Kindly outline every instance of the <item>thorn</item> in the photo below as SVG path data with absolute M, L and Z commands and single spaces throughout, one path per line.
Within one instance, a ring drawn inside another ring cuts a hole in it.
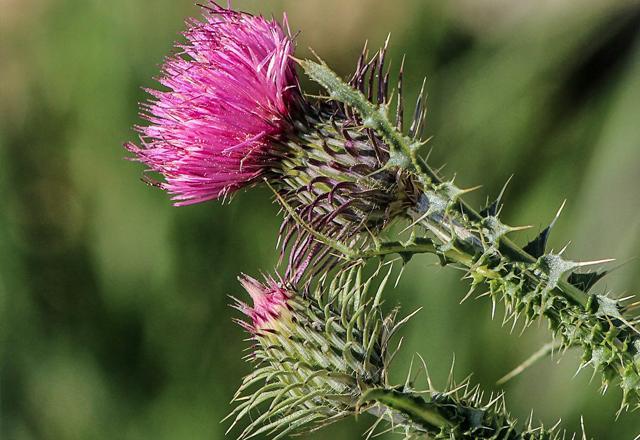
M 461 300 L 459 303 L 459 304 L 463 304 L 473 293 L 476 287 L 475 285 L 472 285 L 468 292 L 467 293 Z
M 411 358 L 410 364 L 404 386 L 405 389 L 409 388 L 409 386 L 411 382 L 411 377 L 413 366 L 414 361 L 415 357 L 415 353 Z
M 640 335 L 640 330 L 635 327 L 631 322 L 627 321 L 624 317 L 620 316 L 616 318 L 620 320 L 621 320 L 626 326 L 634 332 Z
M 557 343 L 553 342 L 546 344 L 528 358 L 523 362 L 511 371 L 505 375 L 496 382 L 497 385 L 502 385 L 514 378 L 530 367 L 534 364 L 539 360 L 548 355 L 552 354 L 557 347 Z
M 562 255 L 567 249 L 571 243 L 571 241 L 569 241 L 558 253 L 558 255 L 562 256 Z
M 302 65 L 307 61 L 296 57 L 292 55 L 289 55 L 289 58 L 298 64 L 302 66 Z M 309 49 L 313 50 L 310 48 L 309 48 Z
M 425 90 L 427 78 L 425 77 L 422 84 L 420 92 L 418 95 L 415 108 L 413 120 L 409 130 L 409 137 L 413 138 L 417 137 L 420 128 L 421 122 L 423 115 L 423 108 L 425 97 Z
M 514 176 L 513 173 L 507 180 L 503 186 L 503 187 L 497 199 L 497 204 L 500 204 L 508 186 L 512 180 Z M 503 207 L 499 207 L 497 212 L 498 216 L 500 212 L 502 208 Z
M 426 362 L 420 353 L 417 353 L 417 355 L 420 359 L 424 369 L 428 387 L 429 387 L 429 392 L 432 393 L 436 391 L 436 390 L 432 383 L 430 374 L 429 373 Z
M 523 226 L 517 226 L 515 227 L 511 226 L 507 226 L 508 232 L 509 233 L 518 232 L 531 229 L 534 227 L 531 225 L 525 225 Z
M 492 310 L 491 317 L 493 321 L 495 317 L 496 306 L 496 302 L 495 299 L 492 298 Z
M 616 259 L 614 258 L 608 258 L 610 259 L 595 260 L 591 261 L 579 262 L 573 262 L 576 268 L 577 267 L 584 267 L 602 264 L 604 264 L 616 261 Z
M 499 214 L 501 202 L 506 190 L 512 179 L 514 175 L 511 175 L 507 180 L 503 186 L 498 196 L 495 201 L 490 204 L 481 211 L 480 214 L 483 217 L 491 216 L 495 216 Z
M 500 392 L 495 398 L 491 399 L 490 400 L 486 405 L 487 407 L 491 407 L 492 406 L 503 398 L 504 398 L 504 392 Z
M 407 227 L 400 231 L 401 234 L 414 227 L 419 223 L 426 219 L 431 213 L 428 209 L 427 212 L 421 216 L 416 220 L 409 225 Z
M 327 65 L 326 64 L 322 59 L 316 52 L 312 47 L 308 47 L 308 48 L 313 55 L 314 56 L 317 58 L 318 62 L 319 62 L 323 65 Z
M 447 381 L 447 388 L 452 387 L 453 387 L 454 383 L 454 370 L 456 358 L 455 357 L 455 352 L 453 355 L 452 363 L 450 368 L 449 375 Z
M 552 227 L 553 227 L 560 216 L 565 206 L 566 206 L 567 200 L 565 199 L 562 203 L 555 216 L 550 225 Z
M 406 55 L 403 55 L 399 72 L 397 85 L 398 89 L 397 95 L 398 97 L 396 117 L 396 127 L 399 132 L 403 132 L 404 120 L 404 103 L 403 86 L 403 82 L 404 68 Z
M 466 189 L 459 189 L 456 195 L 456 198 L 461 196 L 478 190 L 482 188 L 484 186 L 480 185 L 477 185 L 477 186 Z
M 404 272 L 406 265 L 407 264 L 404 264 L 402 265 L 395 283 L 394 285 L 394 289 L 397 288 L 398 285 L 400 281 L 400 279 Z
M 621 303 L 627 301 L 628 301 L 635 298 L 637 296 L 635 295 L 629 295 L 629 296 L 618 298 L 617 301 Z

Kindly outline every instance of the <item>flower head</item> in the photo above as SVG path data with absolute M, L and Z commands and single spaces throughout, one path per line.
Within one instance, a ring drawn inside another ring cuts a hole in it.
M 253 300 L 253 307 L 243 303 L 239 303 L 238 308 L 251 319 L 251 324 L 244 323 L 245 328 L 252 332 L 256 332 L 262 329 L 274 327 L 276 320 L 285 316 L 288 310 L 287 301 L 292 295 L 291 293 L 274 280 L 270 278 L 266 278 L 266 284 L 263 284 L 251 277 L 243 274 L 239 277 L 239 281 Z
M 267 278 L 264 284 L 245 276 L 240 277 L 241 282 L 254 301 L 253 308 L 238 302 L 235 307 L 252 318 L 253 325 L 239 322 L 252 333 L 252 349 L 248 357 L 254 364 L 254 371 L 245 380 L 236 396 L 238 407 L 232 413 L 235 419 L 232 426 L 245 416 L 261 410 L 261 414 L 255 414 L 251 423 L 237 438 L 243 439 L 262 432 L 262 423 L 267 419 L 272 433 L 296 432 L 330 423 L 360 410 L 359 400 L 365 390 L 387 385 L 386 374 L 390 360 L 389 341 L 397 327 L 395 313 L 385 316 L 382 312 L 379 298 L 376 294 L 389 277 L 377 277 L 379 270 L 369 279 L 363 274 L 364 266 L 360 265 L 347 269 L 332 280 L 324 279 L 303 288 Z
M 177 205 L 185 205 L 218 198 L 253 182 L 273 164 L 274 140 L 288 129 L 291 107 L 299 95 L 294 63 L 290 56 L 293 51 L 293 41 L 277 22 L 223 8 L 213 3 L 204 9 L 203 22 L 193 19 L 187 22 L 186 43 L 176 45 L 181 51 L 165 60 L 159 81 L 167 91 L 147 90 L 154 97 L 147 103 L 142 105 L 143 115 L 151 124 L 135 128 L 140 134 L 140 146 L 129 142 L 124 146 L 153 171 L 162 174 L 165 180 L 157 185 L 171 193 Z

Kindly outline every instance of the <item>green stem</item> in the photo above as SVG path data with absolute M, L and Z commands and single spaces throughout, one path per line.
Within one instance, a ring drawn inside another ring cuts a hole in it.
M 527 428 L 519 429 L 517 421 L 508 414 L 503 400 L 500 396 L 487 403 L 482 403 L 478 387 L 470 389 L 467 381 L 457 387 L 463 390 L 462 395 L 453 390 L 443 393 L 429 392 L 429 396 L 424 396 L 397 388 L 375 388 L 365 391 L 359 400 L 361 404 L 378 404 L 367 409 L 368 412 L 389 421 L 394 425 L 404 429 L 405 434 L 410 433 L 414 435 L 405 438 L 424 438 L 446 438 L 464 440 L 500 439 L 509 440 L 519 440 L 524 439 L 537 440 L 562 438 L 557 426 L 548 431 L 541 427 L 533 427 L 530 420 Z
M 582 305 L 584 307 L 589 299 L 589 295 L 585 292 L 577 288 L 564 280 L 560 280 L 557 285 L 553 290 L 557 293 L 563 295 L 573 303 Z M 521 260 L 531 263 L 536 263 L 536 258 L 526 252 L 523 248 L 519 246 L 506 236 L 499 237 L 499 248 L 509 255 L 516 256 Z M 460 207 L 457 212 L 463 212 L 472 220 L 478 222 L 482 220 L 482 216 L 477 211 L 461 198 L 456 200 Z M 426 162 L 422 161 L 422 169 L 432 184 L 438 185 L 443 182 L 437 174 Z
M 435 171 L 423 160 L 416 155 L 421 143 L 400 133 L 387 117 L 387 107 L 383 105 L 377 106 L 370 102 L 363 94 L 346 83 L 323 62 L 318 63 L 308 60 L 298 60 L 308 76 L 326 89 L 330 94 L 330 98 L 343 103 L 356 109 L 362 117 L 365 126 L 376 130 L 387 142 L 391 148 L 392 157 L 388 165 L 403 168 L 420 176 L 425 183 L 434 186 L 441 184 L 441 180 Z M 588 294 L 566 282 L 561 280 L 552 288 L 555 292 L 567 298 L 571 302 L 585 307 L 589 298 Z M 498 246 L 509 254 L 518 256 L 521 260 L 535 263 L 536 259 L 506 237 L 500 237 Z M 481 215 L 461 199 L 456 199 L 461 211 L 468 217 L 477 222 L 482 220 Z M 454 252 L 453 260 L 469 266 L 463 262 L 471 260 L 471 254 L 464 257 Z M 467 228 L 466 234 L 474 234 Z M 418 252 L 423 252 L 421 247 Z M 527 275 L 532 278 L 532 273 Z
M 390 408 L 398 412 L 407 419 L 429 432 L 439 432 L 444 428 L 450 428 L 456 424 L 446 418 L 439 405 L 438 405 L 415 396 L 392 389 L 380 388 L 374 388 L 366 391 L 362 396 L 360 400 L 364 403 L 374 401 Z

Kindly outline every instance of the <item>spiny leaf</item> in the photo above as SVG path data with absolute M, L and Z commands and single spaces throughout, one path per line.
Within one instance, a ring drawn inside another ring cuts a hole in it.
M 609 272 L 605 270 L 595 271 L 583 273 L 579 273 L 575 272 L 570 274 L 567 281 L 574 286 L 579 289 L 587 292 L 601 279 L 609 273 Z
M 524 247 L 523 250 L 532 256 L 536 258 L 540 258 L 546 251 L 546 247 L 550 233 L 562 212 L 565 206 L 566 201 L 564 201 L 557 212 L 556 215 L 550 224 L 533 240 Z
M 534 239 L 527 244 L 523 249 L 527 253 L 535 258 L 539 258 L 546 253 L 546 245 L 551 231 L 552 225 L 549 225 Z

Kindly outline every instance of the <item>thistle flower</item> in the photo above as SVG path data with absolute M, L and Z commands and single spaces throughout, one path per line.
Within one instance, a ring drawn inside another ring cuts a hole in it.
M 296 73 L 290 56 L 293 51 L 293 41 L 277 22 L 223 8 L 213 3 L 204 8 L 203 21 L 192 19 L 187 22 L 186 43 L 175 44 L 180 52 L 165 59 L 159 82 L 167 91 L 147 90 L 154 98 L 142 105 L 143 115 L 151 125 L 135 127 L 140 134 L 140 147 L 130 142 L 124 146 L 154 172 L 160 173 L 165 180 L 157 185 L 171 193 L 178 206 L 219 198 L 256 181 L 267 171 L 274 160 L 275 140 L 290 128 L 290 113 L 298 94 Z
M 282 254 L 289 253 L 286 278 L 296 282 L 307 274 L 313 275 L 334 262 L 325 243 L 310 235 L 293 217 L 301 219 L 328 239 L 346 241 L 354 248 L 361 247 L 371 233 L 379 231 L 417 202 L 419 193 L 412 175 L 393 165 L 390 146 L 355 113 L 337 101 L 302 97 L 293 62 L 293 41 L 277 22 L 227 9 L 212 4 L 204 9 L 204 21 L 189 20 L 185 44 L 177 44 L 180 52 L 165 61 L 159 81 L 167 91 L 149 90 L 153 98 L 141 107 L 149 125 L 136 127 L 140 135 L 140 146 L 130 142 L 124 146 L 152 171 L 161 175 L 164 181 L 146 180 L 169 192 L 178 206 L 224 197 L 238 189 L 266 179 L 293 215 L 288 214 L 281 233 Z M 359 61 L 351 83 L 378 104 L 389 105 L 389 73 L 384 73 L 386 47 L 369 58 L 366 48 Z M 412 130 L 419 131 L 424 114 L 419 104 Z M 397 125 L 403 125 L 403 110 L 398 105 Z

